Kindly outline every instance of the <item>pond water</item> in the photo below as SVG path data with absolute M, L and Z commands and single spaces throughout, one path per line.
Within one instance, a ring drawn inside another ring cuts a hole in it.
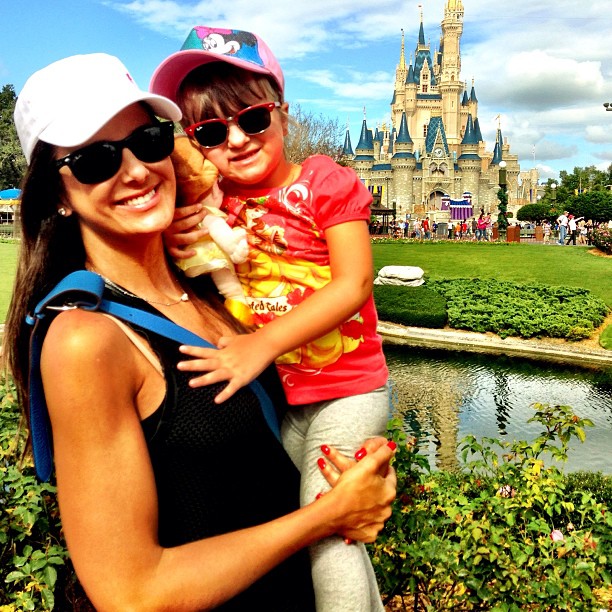
M 472 434 L 479 438 L 483 436 L 507 440 L 531 440 L 543 430 L 540 424 L 526 422 L 534 415 L 533 402 L 571 406 L 575 414 L 594 422 L 594 427 L 586 428 L 586 442 L 572 441 L 567 464 L 556 464 L 565 471 L 590 470 L 612 474 L 612 369 L 599 371 L 506 357 L 388 345 L 384 345 L 394 391 L 394 408 L 403 415 L 406 430 L 419 438 L 421 451 L 428 456 L 432 467 L 447 469 L 459 466 L 457 444 L 465 435 Z

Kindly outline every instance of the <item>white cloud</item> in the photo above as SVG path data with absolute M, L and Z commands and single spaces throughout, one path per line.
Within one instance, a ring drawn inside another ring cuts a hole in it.
M 511 3 L 472 0 L 464 3 L 465 16 L 462 40 L 462 78 L 469 83 L 474 77 L 481 129 L 491 149 L 497 127 L 495 117 L 501 113 L 503 134 L 524 163 L 533 165 L 531 154 L 535 143 L 537 162 L 545 161 L 563 170 L 573 164 L 602 159 L 607 155 L 595 146 L 611 142 L 612 114 L 604 111 L 601 103 L 612 100 L 612 47 L 610 43 L 611 15 L 607 0 L 578 3 L 573 0 L 515 0 Z M 406 60 L 416 47 L 420 16 L 418 5 L 399 0 L 294 0 L 282 3 L 277 0 L 203 0 L 195 3 L 176 0 L 105 0 L 108 4 L 142 25 L 177 40 L 177 49 L 191 27 L 200 23 L 255 31 L 266 40 L 282 63 L 293 99 L 314 112 L 336 113 L 341 121 L 350 113 L 352 138 L 357 139 L 365 105 L 369 125 L 388 121 L 402 28 L 405 32 Z M 430 0 L 422 3 L 425 35 L 433 50 L 439 45 L 440 27 L 446 0 Z

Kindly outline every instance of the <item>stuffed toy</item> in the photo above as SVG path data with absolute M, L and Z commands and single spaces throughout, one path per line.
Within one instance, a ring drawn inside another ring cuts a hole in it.
M 210 197 L 205 205 L 206 215 L 199 225 L 208 231 L 208 235 L 190 246 L 197 254 L 187 259 L 178 259 L 174 262 L 189 277 L 210 273 L 219 291 L 226 299 L 229 310 L 232 311 L 231 303 L 239 302 L 246 306 L 246 301 L 239 281 L 234 270 L 234 264 L 243 263 L 247 259 L 249 250 L 245 230 L 241 228 L 231 228 L 227 222 L 227 215 L 219 210 L 221 199 L 216 203 Z M 217 168 L 205 158 L 199 148 L 188 137 L 180 135 L 175 137 L 175 146 L 171 158 L 174 166 L 177 182 L 177 206 L 184 206 L 197 203 L 209 195 L 218 177 Z

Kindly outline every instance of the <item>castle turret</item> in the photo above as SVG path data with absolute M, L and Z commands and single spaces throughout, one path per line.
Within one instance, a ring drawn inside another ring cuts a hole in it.
M 394 144 L 394 153 L 391 159 L 391 166 L 393 170 L 393 192 L 398 208 L 402 213 L 413 212 L 414 208 L 413 185 L 413 178 L 416 165 L 416 160 L 413 151 L 413 142 L 410 136 L 406 115 L 404 112 L 401 117 L 400 126 Z
M 474 123 L 471 115 L 468 116 L 465 133 L 461 143 L 461 154 L 458 158 L 457 162 L 462 175 L 462 185 L 466 191 L 470 192 L 475 201 L 473 203 L 477 208 L 478 204 L 479 180 L 482 164 L 482 160 L 478 153 L 479 145 L 476 133 L 474 129 Z

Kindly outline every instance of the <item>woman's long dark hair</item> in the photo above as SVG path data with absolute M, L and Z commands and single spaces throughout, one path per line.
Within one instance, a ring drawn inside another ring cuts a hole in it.
M 55 147 L 39 140 L 34 149 L 31 162 L 23 181 L 20 205 L 21 238 L 16 276 L 4 332 L 3 354 L 16 386 L 18 401 L 22 407 L 26 407 L 28 398 L 27 387 L 29 352 L 30 328 L 25 322 L 26 314 L 30 312 L 41 298 L 67 274 L 84 266 L 85 254 L 76 215 L 62 217 L 57 213 L 63 196 L 63 184 L 54 163 Z

